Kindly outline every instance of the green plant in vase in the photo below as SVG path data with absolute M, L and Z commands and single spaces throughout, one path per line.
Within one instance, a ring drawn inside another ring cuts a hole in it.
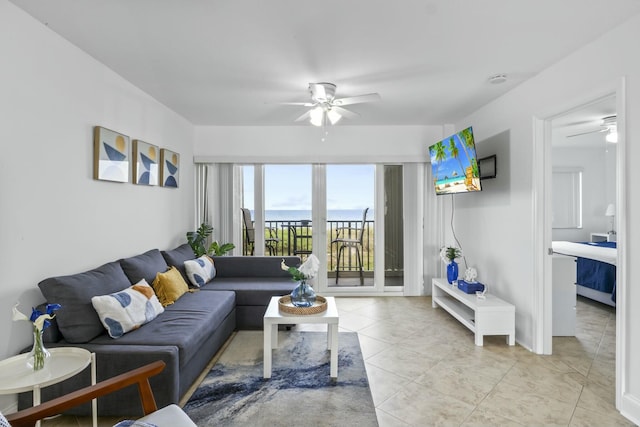
M 457 247 L 446 246 L 441 249 L 440 254 L 441 259 L 447 264 L 447 279 L 450 284 L 457 280 L 458 276 L 458 264 L 454 261 L 458 258 L 462 258 L 463 254 L 461 249 Z
M 297 307 L 310 307 L 315 303 L 316 295 L 311 285 L 307 283 L 307 280 L 314 278 L 317 274 L 319 269 L 319 260 L 314 254 L 310 254 L 305 262 L 298 267 L 287 266 L 283 258 L 281 264 L 281 269 L 288 272 L 292 277 L 293 281 L 299 282 L 298 286 L 290 294 L 292 304 Z

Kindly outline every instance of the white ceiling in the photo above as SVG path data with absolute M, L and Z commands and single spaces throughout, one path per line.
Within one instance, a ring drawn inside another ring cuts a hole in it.
M 309 82 L 327 81 L 337 84 L 337 98 L 378 91 L 383 99 L 376 103 L 349 106 L 361 116 L 339 122 L 350 125 L 420 125 L 454 123 L 640 11 L 640 1 L 634 0 L 326 0 L 319 2 L 297 0 L 9 0 L 46 25 L 196 125 L 292 125 L 304 108 L 277 104 L 286 101 L 308 101 L 307 86 Z M 508 82 L 497 86 L 487 82 L 489 76 L 500 73 L 508 74 Z
M 603 118 L 611 116 L 616 116 L 616 97 L 612 95 L 602 99 L 591 102 L 586 105 L 580 106 L 557 117 L 552 120 L 552 146 L 557 147 L 573 148 L 580 147 L 591 147 L 606 148 L 607 144 L 605 137 L 606 137 L 605 126 L 603 126 Z

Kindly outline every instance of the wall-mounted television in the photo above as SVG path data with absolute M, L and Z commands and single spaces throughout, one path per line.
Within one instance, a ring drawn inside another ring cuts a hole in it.
M 428 147 L 432 168 L 432 174 L 436 195 L 481 191 L 480 175 L 472 127 L 469 127 Z

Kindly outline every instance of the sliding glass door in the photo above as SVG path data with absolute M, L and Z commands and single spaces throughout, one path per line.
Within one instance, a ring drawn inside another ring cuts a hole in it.
M 349 287 L 354 286 L 365 286 L 370 287 L 374 285 L 374 268 L 375 180 L 375 165 L 326 165 L 327 242 L 329 286 Z
M 278 254 L 299 256 L 304 260 L 313 251 L 312 228 L 312 165 L 264 165 L 264 191 L 265 223 L 266 231 L 270 236 L 278 239 L 276 245 Z
M 386 291 L 402 291 L 404 275 L 404 232 L 403 167 L 399 165 L 351 164 L 308 165 L 249 165 L 243 167 L 243 205 L 250 213 L 253 223 L 243 223 L 243 233 L 250 226 L 254 226 L 256 235 L 252 253 L 244 249 L 243 254 L 282 256 L 297 255 L 304 261 L 312 252 L 321 260 L 320 277 L 316 278 L 315 284 L 320 292 L 343 293 L 374 293 Z

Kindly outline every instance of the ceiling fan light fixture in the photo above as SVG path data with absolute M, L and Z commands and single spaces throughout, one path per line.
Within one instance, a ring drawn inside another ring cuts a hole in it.
M 310 123 L 315 126 L 322 126 L 324 121 L 324 110 L 321 106 L 317 106 L 310 110 Z
M 330 102 L 335 98 L 336 84 L 321 82 L 323 83 L 309 83 L 309 89 L 311 96 L 312 100 L 316 102 Z
M 378 93 L 371 93 L 339 98 L 335 98 L 336 89 L 336 85 L 332 83 L 322 82 L 318 83 L 309 83 L 308 88 L 311 99 L 311 102 L 299 102 L 283 103 L 289 105 L 300 105 L 311 108 L 294 121 L 299 122 L 309 120 L 312 125 L 320 127 L 320 126 L 335 125 L 344 117 L 351 119 L 360 115 L 343 107 L 348 105 L 379 101 L 381 98 Z
M 332 109 L 328 109 L 327 112 L 327 116 L 331 124 L 334 125 L 342 118 L 342 115 Z
M 616 143 L 618 142 L 618 138 L 617 129 L 613 128 L 610 128 L 605 137 L 605 140 L 610 143 Z

